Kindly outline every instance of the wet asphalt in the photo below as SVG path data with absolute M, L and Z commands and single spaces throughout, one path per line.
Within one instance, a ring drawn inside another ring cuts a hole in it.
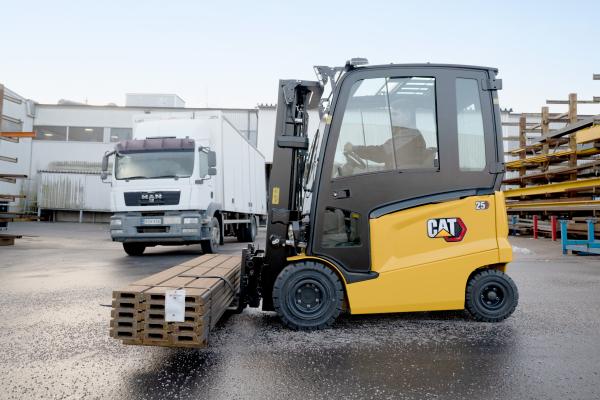
M 106 225 L 58 223 L 12 223 L 12 232 L 26 234 L 14 247 L 0 247 L 0 316 L 3 324 L 0 339 L 0 399 L 187 399 L 198 398 L 221 399 L 319 399 L 323 398 L 464 399 L 599 399 L 600 391 L 600 257 L 561 256 L 559 243 L 525 238 L 512 238 L 516 258 L 508 271 L 520 289 L 520 305 L 512 317 L 498 324 L 479 323 L 466 318 L 462 312 L 416 313 L 376 316 L 343 316 L 331 330 L 310 333 L 290 331 L 283 327 L 275 315 L 252 309 L 225 318 L 211 334 L 210 348 L 199 350 L 183 350 L 123 345 L 108 336 L 110 313 L 111 290 L 201 254 L 198 246 L 153 248 L 143 257 L 126 257 L 119 244 L 109 241 Z M 230 240 L 222 251 L 236 255 L 243 245 Z

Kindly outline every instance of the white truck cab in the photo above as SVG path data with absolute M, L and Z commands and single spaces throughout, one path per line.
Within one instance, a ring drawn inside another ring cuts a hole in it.
M 134 125 L 133 139 L 117 143 L 114 150 L 105 154 L 103 161 L 103 180 L 111 176 L 111 209 L 114 214 L 111 218 L 110 233 L 113 241 L 121 242 L 128 255 L 141 255 L 146 247 L 160 245 L 176 245 L 201 244 L 204 252 L 215 253 L 226 235 L 236 236 L 239 241 L 255 241 L 258 217 L 266 214 L 265 159 L 247 140 L 219 111 L 213 115 L 204 115 L 190 119 L 173 119 L 141 121 Z M 109 173 L 109 157 L 115 158 Z

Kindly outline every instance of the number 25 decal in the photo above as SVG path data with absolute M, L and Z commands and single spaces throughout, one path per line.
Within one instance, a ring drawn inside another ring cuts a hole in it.
M 485 210 L 489 208 L 489 202 L 487 201 L 476 201 L 475 204 L 475 209 L 478 210 Z

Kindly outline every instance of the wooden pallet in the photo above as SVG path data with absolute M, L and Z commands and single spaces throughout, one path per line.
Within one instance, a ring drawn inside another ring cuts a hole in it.
M 114 291 L 110 325 L 110 336 L 121 340 L 123 344 L 175 347 L 205 347 L 208 342 L 209 333 L 236 298 L 239 291 L 241 256 L 211 255 L 199 257 L 145 278 L 141 279 L 122 289 Z M 167 291 L 185 289 L 184 322 L 166 322 L 165 317 L 165 302 Z
M 9 246 L 14 245 L 15 241 L 15 239 L 19 239 L 23 236 L 19 235 L 3 234 L 0 234 L 0 246 Z

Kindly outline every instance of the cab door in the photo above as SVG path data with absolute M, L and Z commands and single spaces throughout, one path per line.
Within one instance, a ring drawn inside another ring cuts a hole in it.
M 474 191 L 493 191 L 496 179 L 492 162 L 495 168 L 496 145 L 491 96 L 483 90 L 483 81 L 489 78 L 486 70 L 432 67 L 393 66 L 358 69 L 350 72 L 342 79 L 329 128 L 321 155 L 317 199 L 313 206 L 314 222 L 308 252 L 331 260 L 349 272 L 367 272 L 371 270 L 369 218 L 380 214 L 431 202 L 432 197 L 448 196 L 452 199 L 452 193 Z M 464 145 L 458 135 L 459 122 L 457 83 L 459 77 L 474 80 L 479 103 L 477 106 L 481 120 L 481 142 Z M 404 244 L 397 243 L 400 252 Z

